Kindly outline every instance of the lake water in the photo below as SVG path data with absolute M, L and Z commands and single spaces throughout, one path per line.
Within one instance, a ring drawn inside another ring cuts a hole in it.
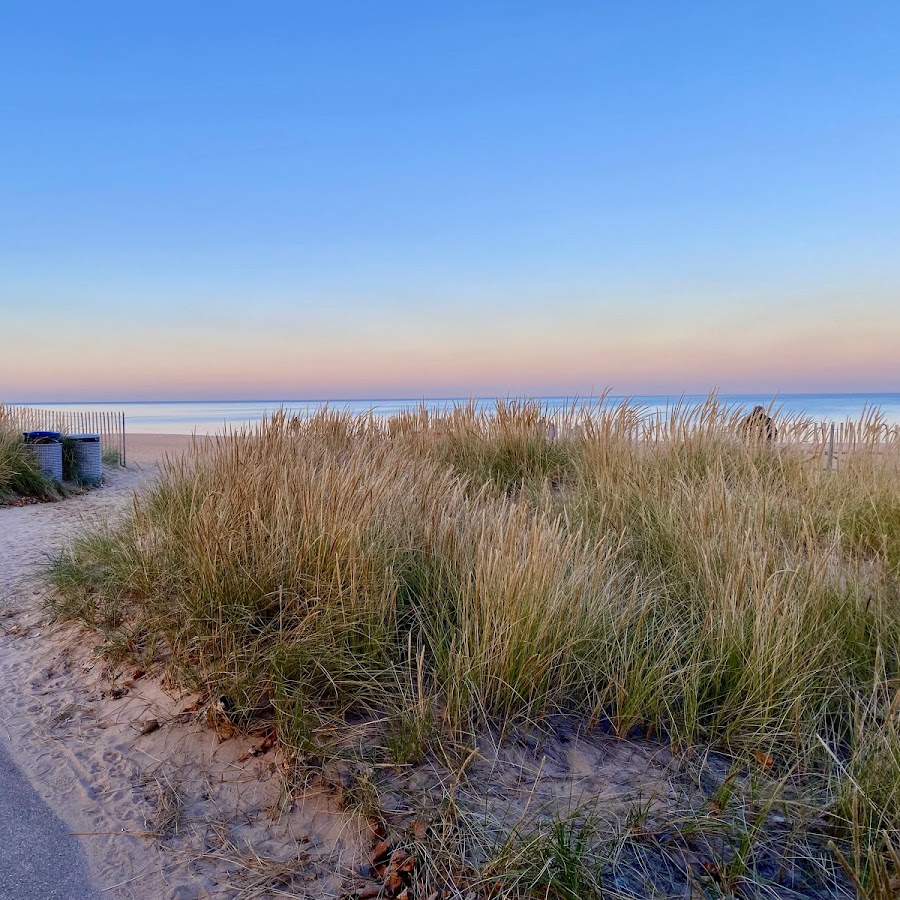
M 307 415 L 326 405 L 359 413 L 370 411 L 378 415 L 389 416 L 401 410 L 414 410 L 422 403 L 432 409 L 445 407 L 455 402 L 465 402 L 465 398 L 433 399 L 414 398 L 408 399 L 344 400 L 192 401 L 109 403 L 65 403 L 27 404 L 40 408 L 80 411 L 125 411 L 127 431 L 146 433 L 213 433 L 227 426 L 237 426 L 257 421 L 282 407 L 294 414 Z M 719 395 L 723 402 L 749 408 L 757 404 L 767 406 L 772 403 L 783 412 L 802 414 L 819 421 L 841 421 L 858 418 L 867 407 L 879 408 L 889 424 L 900 424 L 900 393 L 842 394 Z M 635 404 L 651 412 L 664 409 L 679 400 L 678 396 L 653 395 L 627 398 Z M 548 397 L 539 399 L 551 409 L 571 404 L 573 398 Z M 491 409 L 494 399 L 478 399 L 479 408 Z M 683 398 L 689 402 L 702 402 L 706 396 L 694 395 Z M 608 403 L 626 398 L 608 397 Z

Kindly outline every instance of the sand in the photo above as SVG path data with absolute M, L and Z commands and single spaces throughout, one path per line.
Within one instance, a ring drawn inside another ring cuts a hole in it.
M 126 445 L 127 464 L 129 468 L 136 467 L 143 469 L 152 469 L 167 455 L 176 455 L 182 452 L 190 446 L 193 439 L 191 436 L 179 434 L 138 434 L 127 434 Z
M 216 729 L 198 697 L 125 665 L 112 666 L 99 651 L 100 639 L 80 626 L 52 624 L 45 602 L 49 588 L 44 572 L 47 557 L 87 527 L 114 523 L 128 508 L 134 492 L 155 478 L 159 458 L 184 451 L 192 439 L 179 435 L 135 435 L 128 438 L 129 468 L 113 471 L 104 487 L 59 503 L 0 509 L 0 739 L 23 773 L 84 848 L 92 876 L 103 897 L 189 900 L 193 898 L 336 897 L 356 882 L 374 838 L 367 822 L 341 808 L 340 779 L 314 780 L 293 795 L 285 789 L 282 759 L 264 744 L 262 735 L 242 736 L 227 728 Z M 615 818 L 627 813 L 630 803 L 670 799 L 674 759 L 659 745 L 628 743 L 607 737 L 575 738 L 570 730 L 541 740 L 524 739 L 500 750 L 487 740 L 472 757 L 465 782 L 457 785 L 454 803 L 492 822 L 513 825 L 529 810 L 544 806 L 550 812 L 593 797 Z M 381 785 L 385 813 L 401 823 L 420 810 L 434 812 L 460 775 L 431 762 L 412 770 L 385 771 Z

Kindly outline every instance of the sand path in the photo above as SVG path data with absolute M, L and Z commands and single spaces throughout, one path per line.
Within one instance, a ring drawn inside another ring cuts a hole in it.
M 40 698 L 46 691 L 41 688 L 58 643 L 41 638 L 49 625 L 43 603 L 47 587 L 41 572 L 50 554 L 60 549 L 65 541 L 91 520 L 110 521 L 126 507 L 132 489 L 146 476 L 146 470 L 135 469 L 113 473 L 109 484 L 93 493 L 59 503 L 0 509 L 0 744 L 4 748 L 0 757 L 0 795 L 5 813 L 3 844 L 7 846 L 2 868 L 11 878 L 0 887 L 0 897 L 100 897 L 90 878 L 82 844 L 73 833 L 95 830 L 103 819 L 102 804 L 86 804 L 89 778 L 83 767 L 73 766 L 73 757 L 61 749 L 51 732 L 68 718 L 65 707 L 59 707 L 53 698 L 45 705 Z M 60 893 L 50 892 L 55 883 Z M 117 830 L 112 824 L 99 826 Z

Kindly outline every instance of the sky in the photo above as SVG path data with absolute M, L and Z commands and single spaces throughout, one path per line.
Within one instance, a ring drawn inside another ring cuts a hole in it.
M 415 397 L 683 392 L 900 391 L 900 4 L 893 2 L 453 2 L 93 3 L 4 1 L 0 6 L 0 401 Z

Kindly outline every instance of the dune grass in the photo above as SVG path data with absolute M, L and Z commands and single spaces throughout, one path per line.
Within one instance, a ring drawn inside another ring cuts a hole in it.
M 102 459 L 103 465 L 112 468 L 118 468 L 122 465 L 120 453 L 119 449 L 112 447 L 108 447 L 102 451 Z
M 42 474 L 37 460 L 23 441 L 21 433 L 0 423 L 0 504 L 21 497 L 32 497 L 44 500 L 58 500 L 63 495 L 62 488 L 51 479 Z
M 775 768 L 811 767 L 835 779 L 833 815 L 853 838 L 841 858 L 868 887 L 896 877 L 883 842 L 900 824 L 900 442 L 870 413 L 855 431 L 854 446 L 831 472 L 825 466 L 822 436 L 800 421 L 781 420 L 777 444 L 746 438 L 738 415 L 712 399 L 699 409 L 677 408 L 650 426 L 633 406 L 573 408 L 553 418 L 536 403 L 505 403 L 488 415 L 469 407 L 399 416 L 388 422 L 327 411 L 300 423 L 279 415 L 256 429 L 197 443 L 185 459 L 167 462 L 160 482 L 138 497 L 124 527 L 78 540 L 54 566 L 59 610 L 105 631 L 112 645 L 133 653 L 163 653 L 180 679 L 222 700 L 237 722 L 271 714 L 283 749 L 300 760 L 322 753 L 322 736 L 337 723 L 363 718 L 385 723 L 388 757 L 416 761 L 432 746 L 489 727 L 505 731 L 556 712 L 623 735 L 653 734 L 677 746 L 703 744 L 771 759 Z

